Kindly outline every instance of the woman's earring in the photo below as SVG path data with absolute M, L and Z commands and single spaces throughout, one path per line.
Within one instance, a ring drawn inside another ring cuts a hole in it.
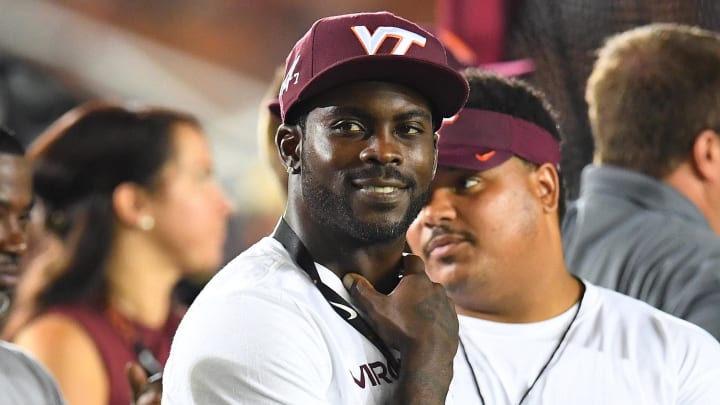
M 149 215 L 144 215 L 139 218 L 138 225 L 141 230 L 146 231 L 152 230 L 155 224 L 155 221 L 153 217 Z

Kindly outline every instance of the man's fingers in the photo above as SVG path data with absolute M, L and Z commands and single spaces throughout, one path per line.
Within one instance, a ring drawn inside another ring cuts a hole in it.
M 375 302 L 383 296 L 382 294 L 378 293 L 368 280 L 359 274 L 353 273 L 348 273 L 343 278 L 343 284 L 355 301 L 355 302 L 363 311 L 367 311 L 368 309 L 373 307 Z
M 402 259 L 403 261 L 403 276 L 415 274 L 425 275 L 425 264 L 423 260 L 419 256 L 410 254 L 408 255 L 404 255 Z

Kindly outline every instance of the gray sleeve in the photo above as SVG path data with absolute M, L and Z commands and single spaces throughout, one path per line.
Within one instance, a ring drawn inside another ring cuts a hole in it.
M 0 390 L 3 394 L 3 404 L 11 405 L 30 404 L 64 405 L 66 404 L 54 380 L 48 371 L 39 363 L 25 352 L 13 345 L 0 341 Z

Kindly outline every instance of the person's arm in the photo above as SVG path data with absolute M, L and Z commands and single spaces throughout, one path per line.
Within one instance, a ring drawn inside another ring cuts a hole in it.
M 109 386 L 101 357 L 92 340 L 81 327 L 66 317 L 58 314 L 41 315 L 19 332 L 15 340 L 16 344 L 32 353 L 53 375 L 69 405 L 103 405 L 107 403 L 109 394 Z
M 396 289 L 386 296 L 377 292 L 366 279 L 356 274 L 347 274 L 343 280 L 344 284 L 359 307 L 363 310 L 382 339 L 389 345 L 400 351 L 401 361 L 399 385 L 392 402 L 394 404 L 444 404 L 453 372 L 453 361 L 458 345 L 458 321 L 453 305 L 442 286 L 429 280 L 424 270 L 424 264 L 418 256 L 404 256 L 404 275 Z

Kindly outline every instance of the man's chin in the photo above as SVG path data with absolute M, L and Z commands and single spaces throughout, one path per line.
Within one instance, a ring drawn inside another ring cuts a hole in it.
M 405 231 L 402 227 L 402 223 L 392 223 L 385 220 L 381 220 L 377 221 L 364 221 L 362 222 L 356 221 L 344 229 L 353 237 L 357 239 L 373 243 L 387 242 L 396 240 L 399 238 L 404 238 Z
M 353 223 L 350 227 L 353 234 L 358 235 L 366 235 L 366 239 L 370 239 L 380 241 L 392 241 L 400 238 L 404 238 L 407 230 L 415 217 L 410 218 L 406 208 L 402 208 L 398 208 L 389 212 L 377 212 L 371 213 L 355 211 L 353 215 L 354 217 Z

